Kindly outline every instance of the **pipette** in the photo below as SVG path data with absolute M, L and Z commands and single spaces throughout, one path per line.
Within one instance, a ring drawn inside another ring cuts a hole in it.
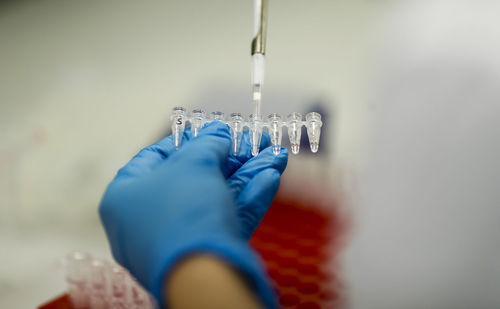
M 304 122 L 300 113 L 291 113 L 284 119 L 276 113 L 271 114 L 264 120 L 261 113 L 262 87 L 264 80 L 267 22 L 268 0 L 254 0 L 254 35 L 251 45 L 252 69 L 252 92 L 253 112 L 246 121 L 242 114 L 236 112 L 231 114 L 230 119 L 225 119 L 223 112 L 211 112 L 209 119 L 201 109 L 195 109 L 189 115 L 184 107 L 175 107 L 171 117 L 175 148 L 180 148 L 187 121 L 191 123 L 192 136 L 196 137 L 205 123 L 215 120 L 225 122 L 231 128 L 232 150 L 233 155 L 238 154 L 241 143 L 244 128 L 248 128 L 251 145 L 251 152 L 253 156 L 258 155 L 262 136 L 263 129 L 267 130 L 270 136 L 273 152 L 276 156 L 281 152 L 282 130 L 287 126 L 292 153 L 298 155 L 300 146 L 302 126 L 306 127 L 311 151 L 315 154 L 318 150 L 322 123 L 320 114 L 315 112 L 307 113 Z
M 264 58 L 266 47 L 267 17 L 268 0 L 254 0 L 254 37 L 251 44 L 252 68 L 252 86 L 254 109 L 254 115 L 261 117 L 261 95 L 265 69 L 265 58 Z
M 262 128 L 261 124 L 262 120 L 261 112 L 262 86 L 264 81 L 265 63 L 266 36 L 267 30 L 267 18 L 268 0 L 254 0 L 254 37 L 251 44 L 252 68 L 252 90 L 253 112 L 251 116 L 252 125 L 250 129 L 250 134 L 252 146 L 252 153 L 254 156 L 258 154 L 262 132 Z

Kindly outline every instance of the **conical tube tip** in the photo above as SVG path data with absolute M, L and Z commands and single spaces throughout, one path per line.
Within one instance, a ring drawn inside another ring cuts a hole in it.
M 310 148 L 313 153 L 317 152 L 319 148 L 319 142 L 321 133 L 321 129 L 322 123 L 320 114 L 315 112 L 311 112 L 306 115 L 306 122 L 308 138 L 309 138 Z

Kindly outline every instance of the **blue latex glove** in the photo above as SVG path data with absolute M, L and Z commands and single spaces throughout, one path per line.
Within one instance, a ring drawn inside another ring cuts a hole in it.
M 115 259 L 126 268 L 163 304 L 162 287 L 164 280 L 177 262 L 187 255 L 199 252 L 210 253 L 223 259 L 247 278 L 264 304 L 271 308 L 276 307 L 274 295 L 256 257 L 246 243 L 269 207 L 277 191 L 281 174 L 287 165 L 288 152 L 283 147 L 281 155 L 275 156 L 269 147 L 263 150 L 257 157 L 251 158 L 248 132 L 244 136 L 239 156 L 230 155 L 230 138 L 228 125 L 216 121 L 207 125 L 196 138 L 192 139 L 188 129 L 184 135 L 184 140 L 180 150 L 176 151 L 170 136 L 144 149 L 119 171 L 105 193 L 99 209 L 102 221 Z M 267 134 L 263 138 L 263 146 L 269 145 L 269 138 Z

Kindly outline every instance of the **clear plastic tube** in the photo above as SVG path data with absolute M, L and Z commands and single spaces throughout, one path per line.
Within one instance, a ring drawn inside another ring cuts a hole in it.
M 276 155 L 280 154 L 281 150 L 282 132 L 282 125 L 281 116 L 275 113 L 268 116 L 269 126 L 269 132 L 272 146 L 272 150 L 275 155 Z
M 309 138 L 310 148 L 313 153 L 317 152 L 319 147 L 319 143 L 322 123 L 320 114 L 315 112 L 311 112 L 311 113 L 306 114 L 306 124 L 308 136 Z
M 205 122 L 206 116 L 204 111 L 200 109 L 196 109 L 192 111 L 191 116 L 191 121 L 190 119 L 191 127 L 192 137 L 197 137 L 198 134 L 202 127 L 204 126 Z
M 290 144 L 291 150 L 293 154 L 298 154 L 300 149 L 301 134 L 302 128 L 302 116 L 300 113 L 294 112 L 287 116 L 288 135 L 289 137 Z
M 66 256 L 66 278 L 68 285 L 68 292 L 73 308 L 85 308 L 98 309 L 102 308 L 113 309 L 153 309 L 157 308 L 157 304 L 153 297 L 145 290 L 139 284 L 124 268 L 116 264 L 101 259 L 93 258 L 88 254 L 79 252 L 72 252 Z
M 236 155 L 239 151 L 241 144 L 243 131 L 246 127 L 249 131 L 252 156 L 258 155 L 263 131 L 265 129 L 269 132 L 273 149 L 273 153 L 277 155 L 281 152 L 282 134 L 283 127 L 287 127 L 291 146 L 291 150 L 293 154 L 298 154 L 300 150 L 300 146 L 302 127 L 305 126 L 309 138 L 310 148 L 313 153 L 318 152 L 322 123 L 320 113 L 312 112 L 307 114 L 304 121 L 301 114 L 295 112 L 288 115 L 284 122 L 279 114 L 271 114 L 264 121 L 260 116 L 253 114 L 249 116 L 248 120 L 245 120 L 241 113 L 232 113 L 227 121 L 223 112 L 218 111 L 210 113 L 208 120 L 202 110 L 193 110 L 191 114 L 186 113 L 184 108 L 179 107 L 175 107 L 171 118 L 173 122 L 172 129 L 177 149 L 182 141 L 182 135 L 187 122 L 191 123 L 191 128 L 194 138 L 206 122 L 217 120 L 229 125 L 231 133 L 232 144 L 232 148 L 231 152 Z
M 223 121 L 224 119 L 224 113 L 219 111 L 215 111 L 210 114 L 210 119 L 212 120 L 216 120 Z
M 106 270 L 107 266 L 105 261 L 98 259 L 94 258 L 91 263 L 90 272 L 91 277 L 90 284 L 90 307 L 93 309 L 105 309 L 108 307 L 107 286 L 108 282 L 107 281 Z
M 262 133 L 262 121 L 260 117 L 253 114 L 249 116 L 249 130 L 251 146 L 251 152 L 253 156 L 258 156 L 261 141 Z
M 174 137 L 174 144 L 177 150 L 180 146 L 182 142 L 183 134 L 185 129 L 185 125 L 186 111 L 183 107 L 176 107 L 173 109 L 172 120 L 172 133 Z
M 229 125 L 231 133 L 232 147 L 231 146 L 233 155 L 237 155 L 239 152 L 240 147 L 242 138 L 243 130 L 243 118 L 240 113 L 231 113 L 231 118 L 229 122 Z
M 87 292 L 89 287 L 88 287 L 91 256 L 81 252 L 72 252 L 66 256 L 66 279 L 68 286 L 68 294 L 74 308 L 84 308 L 88 306 L 89 300 Z
M 126 309 L 127 307 L 128 288 L 127 281 L 127 274 L 126 270 L 119 266 L 115 265 L 112 265 L 109 270 L 110 292 L 111 296 L 111 309 Z

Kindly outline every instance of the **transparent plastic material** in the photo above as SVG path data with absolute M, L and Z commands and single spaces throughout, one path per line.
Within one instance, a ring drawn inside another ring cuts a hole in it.
M 215 111 L 210 114 L 210 120 L 216 120 L 223 121 L 224 119 L 224 113 L 219 111 Z
M 94 258 L 91 255 L 79 252 L 72 252 L 66 256 L 66 279 L 68 286 L 68 293 L 71 301 L 74 308 L 85 308 L 98 309 L 102 308 L 121 309 L 154 309 L 158 308 L 154 298 L 138 284 L 136 280 L 129 274 L 127 270 L 116 264 L 106 261 L 102 259 Z
M 174 137 L 174 144 L 177 150 L 179 148 L 182 142 L 182 137 L 184 132 L 186 119 L 186 111 L 184 108 L 180 107 L 176 107 L 173 109 L 172 118 L 171 116 L 172 124 L 172 133 Z
M 127 303 L 127 296 L 130 294 L 127 286 L 128 282 L 127 273 L 123 268 L 116 265 L 110 266 L 109 275 L 110 286 L 111 292 L 110 290 L 111 296 L 111 308 L 121 308 L 125 309 L 128 308 Z
M 239 113 L 232 113 L 231 116 L 230 120 L 228 124 L 231 130 L 232 147 L 232 152 L 235 156 L 236 155 L 238 154 L 241 143 L 243 132 L 243 118 L 241 114 Z
M 253 108 L 254 115 L 261 117 L 262 94 L 262 89 L 261 84 L 254 84 L 252 87 L 252 98 L 254 110 Z
M 260 117 L 252 113 L 249 117 L 249 121 L 248 125 L 251 145 L 251 152 L 253 156 L 254 156 L 258 155 L 261 141 L 263 127 L 263 123 Z
M 88 306 L 89 300 L 87 292 L 88 290 L 90 263 L 90 256 L 84 253 L 78 252 L 72 252 L 66 256 L 66 279 L 68 286 L 68 294 L 72 303 L 75 308 L 84 308 Z
M 104 261 L 98 259 L 94 259 L 91 261 L 90 274 L 91 275 L 90 282 L 90 307 L 94 309 L 107 309 L 107 297 L 106 292 L 107 285 L 106 268 L 107 266 Z
M 301 134 L 302 128 L 302 115 L 299 113 L 295 112 L 287 116 L 288 135 L 289 137 L 291 150 L 293 154 L 298 154 L 300 149 Z
M 206 116 L 204 111 L 200 109 L 195 109 L 191 114 L 191 124 L 192 136 L 195 137 L 198 135 L 199 131 L 204 125 L 206 120 Z
M 318 151 L 319 147 L 319 143 L 321 131 L 322 122 L 321 121 L 321 116 L 320 114 L 315 112 L 311 112 L 306 115 L 306 123 L 307 131 L 309 139 L 310 147 L 312 152 L 315 153 Z
M 275 113 L 268 116 L 269 126 L 269 133 L 271 141 L 273 153 L 277 156 L 281 151 L 282 129 L 282 125 L 281 116 Z
M 320 139 L 322 123 L 320 114 L 315 112 L 308 113 L 305 117 L 305 121 L 300 113 L 294 112 L 287 116 L 286 121 L 283 121 L 281 115 L 274 113 L 269 115 L 265 121 L 259 116 L 253 114 L 249 116 L 247 121 L 240 113 L 233 113 L 226 119 L 224 113 L 217 111 L 211 113 L 207 120 L 204 111 L 197 109 L 188 114 L 184 108 L 180 107 L 174 107 L 171 118 L 172 122 L 172 133 L 174 136 L 174 142 L 177 149 L 182 144 L 182 135 L 186 127 L 188 121 L 191 125 L 191 130 L 194 137 L 198 135 L 199 130 L 208 122 L 215 120 L 221 121 L 225 123 L 230 127 L 231 133 L 232 145 L 231 150 L 233 154 L 237 154 L 241 145 L 242 134 L 244 129 L 248 129 L 250 138 L 252 155 L 254 156 L 258 155 L 263 130 L 266 130 L 270 135 L 273 152 L 276 156 L 281 152 L 283 128 L 287 126 L 292 154 L 298 154 L 300 150 L 300 144 L 302 127 L 305 126 L 309 140 L 310 148 L 313 153 L 318 152 Z

